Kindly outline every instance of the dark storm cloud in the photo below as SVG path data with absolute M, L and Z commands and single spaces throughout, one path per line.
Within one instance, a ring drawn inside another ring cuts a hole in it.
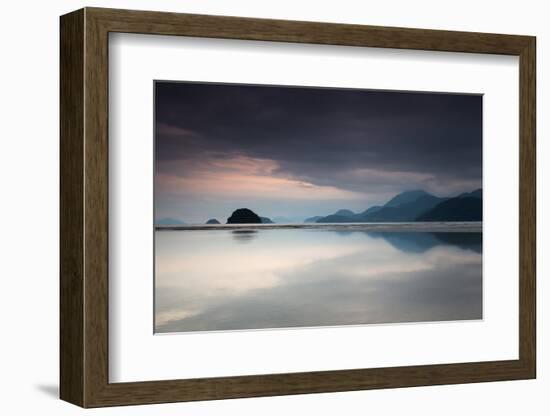
M 278 173 L 320 185 L 330 185 L 358 191 L 367 185 L 376 186 L 372 180 L 365 182 L 369 175 L 354 177 L 348 174 L 351 169 L 363 169 L 432 175 L 442 182 L 481 180 L 482 132 L 481 96 L 468 95 L 393 92 L 344 89 L 302 88 L 192 83 L 156 82 L 156 156 L 162 170 L 162 162 L 177 160 L 199 160 L 203 158 L 230 158 L 236 155 L 275 160 L 279 165 Z

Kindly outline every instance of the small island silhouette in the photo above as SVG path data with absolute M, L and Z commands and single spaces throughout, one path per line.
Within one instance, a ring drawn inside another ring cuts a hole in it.
M 258 215 L 251 210 L 247 208 L 240 208 L 235 210 L 227 220 L 227 224 L 262 224 L 262 219 Z

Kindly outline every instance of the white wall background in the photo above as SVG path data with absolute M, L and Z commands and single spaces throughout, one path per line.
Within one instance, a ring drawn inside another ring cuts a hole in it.
M 249 0 L 216 1 L 212 0 L 152 0 L 89 1 L 52 0 L 47 2 L 20 0 L 3 4 L 0 22 L 2 59 L 0 69 L 0 184 L 2 191 L 0 223 L 1 280 L 5 283 L 0 292 L 0 320 L 2 331 L 0 346 L 0 409 L 3 414 L 46 414 L 65 415 L 80 414 L 83 410 L 58 400 L 58 121 L 59 53 L 58 16 L 84 6 L 96 6 L 303 20 L 537 35 L 538 41 L 538 245 L 539 378 L 533 381 L 508 382 L 265 398 L 89 410 L 88 414 L 117 415 L 253 415 L 308 414 L 331 415 L 336 413 L 359 414 L 463 415 L 468 413 L 509 415 L 516 414 L 544 415 L 550 407 L 547 396 L 550 385 L 550 360 L 546 359 L 545 348 L 548 343 L 548 330 L 543 331 L 550 309 L 543 304 L 550 298 L 544 279 L 550 263 L 542 257 L 550 236 L 550 225 L 541 214 L 550 208 L 549 192 L 542 189 L 550 171 L 543 165 L 550 162 L 550 145 L 546 144 L 544 128 L 545 104 L 550 98 L 546 61 L 550 55 L 550 30 L 546 1 L 467 0 L 447 2 L 425 0 L 363 1 L 311 1 L 283 0 L 264 2 Z

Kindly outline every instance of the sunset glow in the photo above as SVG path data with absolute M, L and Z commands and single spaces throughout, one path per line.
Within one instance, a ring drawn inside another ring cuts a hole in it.
M 209 160 L 194 168 L 191 174 L 186 176 L 181 176 L 165 174 L 157 174 L 156 179 L 157 189 L 166 194 L 192 197 L 197 195 L 214 194 L 222 197 L 272 199 L 279 199 L 283 196 L 289 199 L 330 200 L 340 200 L 364 199 L 366 195 L 359 193 L 341 189 L 331 186 L 321 186 L 299 180 L 273 175 L 279 167 L 278 162 L 271 160 L 239 156 L 231 159 L 221 160 Z

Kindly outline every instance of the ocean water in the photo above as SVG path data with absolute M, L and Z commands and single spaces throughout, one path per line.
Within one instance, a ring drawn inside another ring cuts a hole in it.
M 206 229 L 155 230 L 155 332 L 159 333 L 351 325 L 482 319 L 482 232 L 460 232 L 378 231 L 382 228 L 335 226 L 303 229 L 283 228 L 210 227 Z

